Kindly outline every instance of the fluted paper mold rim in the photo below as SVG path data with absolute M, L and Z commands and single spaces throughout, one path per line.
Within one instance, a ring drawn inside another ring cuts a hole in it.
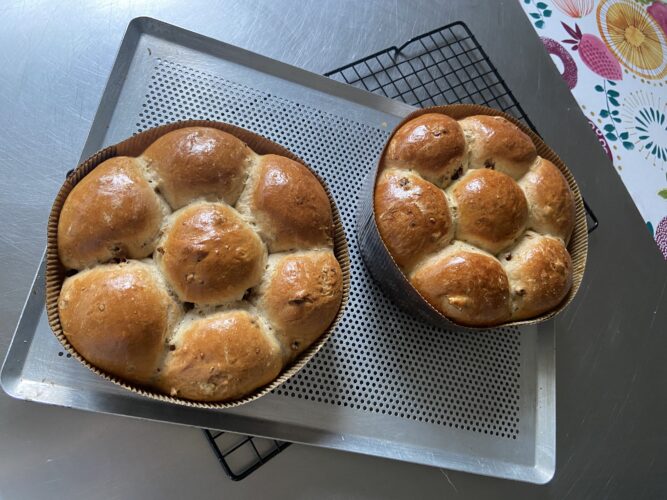
M 191 407 L 211 409 L 224 409 L 239 406 L 255 400 L 267 394 L 291 378 L 311 360 L 328 340 L 341 319 L 349 297 L 350 277 L 350 262 L 347 242 L 339 212 L 329 188 L 320 176 L 301 159 L 284 147 L 251 131 L 223 122 L 204 120 L 186 120 L 155 127 L 139 133 L 117 144 L 106 148 L 94 154 L 79 165 L 67 178 L 58 192 L 52 207 L 48 223 L 46 275 L 46 306 L 49 326 L 65 350 L 94 373 L 134 393 L 164 402 Z M 201 402 L 170 396 L 124 380 L 101 370 L 84 359 L 73 347 L 64 335 L 58 312 L 58 300 L 65 277 L 65 268 L 59 260 L 57 242 L 59 217 L 65 200 L 76 184 L 95 168 L 107 159 L 117 156 L 139 156 L 151 144 L 160 137 L 176 129 L 195 126 L 216 128 L 231 134 L 243 141 L 258 154 L 274 154 L 284 156 L 303 164 L 314 174 L 324 188 L 330 202 L 334 226 L 334 254 L 341 267 L 343 279 L 343 291 L 340 309 L 329 328 L 306 350 L 282 371 L 274 381 L 241 398 L 225 402 Z
M 531 129 L 508 114 L 485 106 L 464 104 L 449 105 L 424 108 L 409 114 L 395 127 L 384 148 L 377 163 L 367 177 L 360 194 L 357 215 L 357 235 L 360 252 L 370 274 L 389 298 L 406 312 L 440 328 L 453 327 L 466 330 L 482 330 L 512 326 L 533 325 L 552 319 L 566 308 L 573 300 L 582 282 L 586 264 L 588 248 L 588 236 L 586 214 L 580 191 L 572 173 L 557 154 Z M 573 281 L 571 289 L 558 307 L 539 316 L 524 320 L 510 321 L 487 327 L 477 327 L 460 324 L 439 312 L 415 289 L 396 263 L 382 239 L 375 219 L 374 200 L 374 192 L 377 178 L 389 144 L 397 130 L 412 119 L 427 113 L 439 113 L 447 115 L 457 120 L 476 115 L 501 116 L 517 126 L 530 137 L 537 150 L 537 154 L 557 166 L 565 178 L 574 196 L 575 210 L 575 223 L 573 233 L 567 248 L 572 258 Z

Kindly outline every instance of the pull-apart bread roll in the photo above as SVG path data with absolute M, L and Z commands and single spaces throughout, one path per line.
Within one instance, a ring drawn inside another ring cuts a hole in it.
M 531 138 L 502 116 L 469 116 L 458 121 L 444 114 L 428 112 L 406 122 L 395 131 L 386 147 L 375 183 L 373 206 L 376 225 L 388 252 L 419 294 L 444 316 L 461 325 L 481 327 L 534 318 L 558 307 L 568 294 L 572 285 L 573 265 L 567 249 L 575 224 L 575 199 L 566 179 L 554 164 L 539 156 Z
M 56 306 L 63 335 L 76 352 L 96 368 L 111 376 L 174 397 L 203 402 L 230 402 L 249 395 L 277 379 L 283 369 L 322 337 L 340 313 L 345 278 L 334 251 L 334 223 L 332 203 L 323 184 L 306 166 L 290 158 L 273 154 L 259 155 L 233 134 L 210 127 L 183 127 L 160 136 L 138 157 L 114 157 L 97 165 L 71 189 L 59 212 L 57 239 L 59 261 L 66 274 Z

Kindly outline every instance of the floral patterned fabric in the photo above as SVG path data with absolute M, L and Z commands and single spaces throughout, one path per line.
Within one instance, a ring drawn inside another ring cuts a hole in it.
M 597 136 L 600 144 L 618 171 L 663 254 L 667 260 L 667 4 L 659 0 L 520 0 L 525 11 Z

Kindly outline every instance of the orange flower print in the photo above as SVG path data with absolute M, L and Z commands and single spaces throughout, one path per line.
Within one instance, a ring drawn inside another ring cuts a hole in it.
M 667 75 L 667 41 L 662 30 L 655 20 L 637 5 L 625 0 L 616 1 L 612 0 L 601 0 L 597 10 L 597 21 L 599 30 L 604 42 L 618 60 L 630 71 L 646 79 L 661 79 Z

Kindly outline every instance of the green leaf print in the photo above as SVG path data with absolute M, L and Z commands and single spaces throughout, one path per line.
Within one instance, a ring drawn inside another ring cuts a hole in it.
M 661 189 L 658 193 L 658 195 L 664 199 L 667 199 L 667 188 L 665 189 Z
M 611 81 L 605 80 L 602 85 L 595 85 L 594 89 L 598 92 L 603 93 L 606 101 L 606 109 L 601 109 L 599 113 L 601 119 L 610 120 L 602 126 L 605 136 L 608 140 L 613 141 L 620 139 L 623 146 L 626 150 L 630 150 L 634 149 L 634 145 L 629 139 L 629 132 L 619 132 L 615 125 L 623 121 L 619 116 L 619 110 L 611 109 L 610 106 L 618 107 L 620 94 L 617 90 L 607 89 L 607 84 L 612 84 Z
M 525 3 L 529 5 L 532 4 L 538 10 L 535 12 L 531 12 L 527 14 L 533 19 L 534 26 L 539 29 L 543 28 L 545 24 L 544 19 L 546 17 L 550 17 L 551 13 L 548 9 L 548 5 L 542 1 L 535 2 L 535 0 L 524 0 Z

